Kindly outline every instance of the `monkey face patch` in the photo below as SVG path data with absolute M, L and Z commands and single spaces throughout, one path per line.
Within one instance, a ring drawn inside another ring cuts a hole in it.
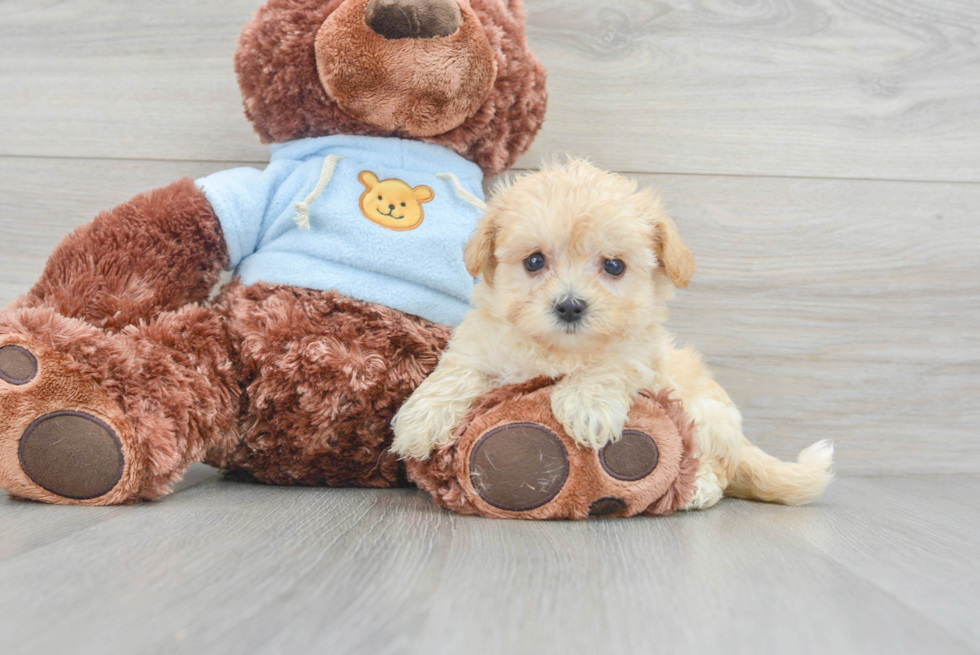
M 366 188 L 360 199 L 360 208 L 366 218 L 384 227 L 398 231 L 407 231 L 417 228 L 424 221 L 424 211 L 422 205 L 435 199 L 435 192 L 428 186 L 411 187 L 403 181 L 396 179 L 381 180 L 371 171 L 362 171 L 358 179 Z

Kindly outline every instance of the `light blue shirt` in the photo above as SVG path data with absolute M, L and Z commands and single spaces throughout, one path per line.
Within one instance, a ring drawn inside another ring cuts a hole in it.
M 363 301 L 385 305 L 439 323 L 457 326 L 467 311 L 474 282 L 464 265 L 463 250 L 482 215 L 483 177 L 480 167 L 442 146 L 403 139 L 342 135 L 301 140 L 273 145 L 270 165 L 264 170 L 241 168 L 223 171 L 197 181 L 217 214 L 226 240 L 232 268 L 246 286 L 260 281 L 321 290 L 333 290 Z M 311 199 L 307 230 L 296 206 Z M 318 198 L 311 195 L 324 175 L 330 177 Z M 333 176 L 324 173 L 334 163 Z

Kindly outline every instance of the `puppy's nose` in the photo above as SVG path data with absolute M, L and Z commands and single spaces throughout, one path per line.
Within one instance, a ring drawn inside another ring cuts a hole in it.
M 554 305 L 554 310 L 559 320 L 566 323 L 571 324 L 577 323 L 584 317 L 588 307 L 587 302 L 580 298 L 568 297 Z
M 424 39 L 448 36 L 455 33 L 459 29 L 462 19 L 461 10 L 457 0 L 371 0 L 366 9 L 367 24 L 375 32 L 386 39 Z
M 390 210 L 393 211 L 395 210 L 395 206 L 394 204 L 390 204 L 389 207 Z

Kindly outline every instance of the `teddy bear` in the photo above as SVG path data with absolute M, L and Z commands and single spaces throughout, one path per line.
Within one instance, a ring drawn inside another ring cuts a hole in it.
M 693 424 L 667 393 L 640 395 L 622 438 L 598 452 L 577 447 L 550 413 L 551 379 L 496 389 L 475 406 L 449 441 L 428 460 L 401 462 L 390 452 L 393 415 L 434 367 L 465 312 L 474 280 L 466 271 L 462 251 L 484 209 L 483 178 L 506 171 L 529 146 L 543 121 L 547 97 L 544 70 L 527 45 L 521 0 L 268 0 L 243 32 L 235 60 L 247 115 L 273 153 L 267 169 L 237 168 L 142 194 L 77 230 L 57 246 L 36 286 L 0 314 L 0 487 L 15 496 L 56 504 L 107 505 L 157 499 L 166 494 L 192 463 L 205 461 L 230 475 L 267 484 L 384 487 L 415 483 L 447 510 L 490 517 L 536 519 L 669 514 L 691 500 L 697 463 Z M 235 279 L 210 298 L 223 269 L 235 270 Z
M 14 496 L 57 504 L 112 505 L 161 498 L 194 462 L 206 462 L 233 476 L 268 484 L 391 487 L 407 484 L 405 465 L 389 452 L 392 415 L 433 368 L 467 306 L 473 282 L 463 263 L 462 251 L 484 209 L 483 179 L 504 172 L 526 151 L 543 123 L 546 104 L 545 71 L 527 44 L 522 0 L 267 0 L 242 32 L 235 61 L 247 117 L 272 153 L 267 169 L 239 168 L 149 191 L 101 215 L 60 242 L 36 285 L 0 314 L 0 487 Z M 212 297 L 223 269 L 236 276 Z

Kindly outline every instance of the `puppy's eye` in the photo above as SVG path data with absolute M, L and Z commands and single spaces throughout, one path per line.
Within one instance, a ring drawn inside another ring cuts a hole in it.
M 532 273 L 537 272 L 545 268 L 547 261 L 546 257 L 542 253 L 538 252 L 527 257 L 524 261 L 524 266 L 527 271 Z
M 615 259 L 605 259 L 603 265 L 603 270 L 608 274 L 615 277 L 621 276 L 626 271 L 626 264 L 620 259 L 613 258 Z
M 408 205 L 404 202 L 402 202 L 401 205 L 401 207 L 405 207 Z
M 383 199 L 383 196 L 380 196 L 379 194 L 378 199 L 380 201 L 384 200 Z

